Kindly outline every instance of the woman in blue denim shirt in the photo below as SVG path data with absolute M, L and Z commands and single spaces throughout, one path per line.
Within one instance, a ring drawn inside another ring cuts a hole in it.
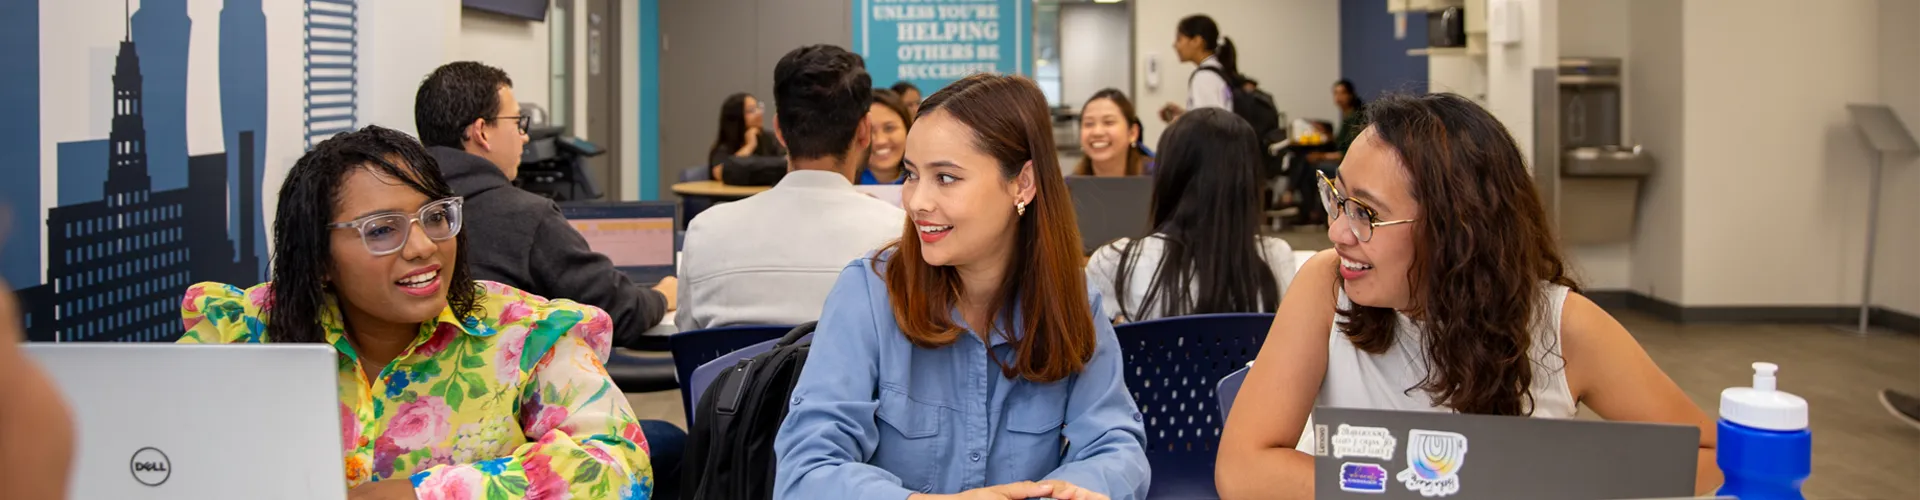
M 1113 331 L 1087 290 L 1072 206 L 1058 165 L 1043 95 L 1032 82 L 1020 77 L 977 75 L 956 82 L 927 99 L 907 140 L 903 204 L 911 219 L 900 242 L 848 265 L 826 301 L 807 365 L 793 391 L 790 410 L 776 440 L 776 498 L 1136 499 L 1146 495 L 1149 476 L 1142 419 L 1122 377 L 1122 360 Z

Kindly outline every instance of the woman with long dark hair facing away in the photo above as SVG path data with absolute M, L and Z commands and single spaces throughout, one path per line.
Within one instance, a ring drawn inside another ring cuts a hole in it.
M 874 89 L 872 102 L 867 117 L 872 130 L 872 142 L 867 162 L 860 172 L 856 184 L 865 185 L 899 184 L 904 181 L 904 172 L 901 166 L 904 155 L 906 138 L 913 122 L 913 114 L 907 110 L 897 94 L 887 89 Z
M 273 281 L 244 289 L 214 282 L 190 286 L 183 301 L 184 343 L 312 343 L 332 345 L 340 354 L 338 382 L 348 498 L 465 498 L 481 494 L 506 498 L 588 497 L 649 498 L 653 484 L 647 444 L 628 403 L 601 366 L 610 351 L 612 321 L 602 310 L 565 300 L 549 300 L 496 283 L 472 280 L 468 269 L 461 198 L 454 196 L 426 149 L 405 134 L 376 126 L 337 135 L 315 146 L 294 164 L 280 190 L 274 224 Z
M 718 135 L 710 147 L 709 163 L 712 167 L 712 180 L 722 180 L 723 165 L 735 158 L 779 158 L 785 156 L 786 151 L 774 133 L 763 129 L 764 109 L 761 103 L 748 93 L 737 93 L 728 97 L 721 106 Z M 779 165 L 784 168 L 784 161 Z
M 1080 268 L 1081 250 L 1072 207 L 1057 160 L 1045 98 L 1034 83 L 1021 77 L 975 74 L 929 96 L 908 139 L 903 204 L 910 217 L 900 241 L 848 265 L 826 301 L 806 366 L 793 390 L 790 409 L 776 440 L 776 498 L 978 498 L 1135 499 L 1147 493 L 1149 475 L 1142 422 L 1122 376 L 1121 355 L 1113 330 L 1090 295 Z
M 1720 481 L 1714 458 L 1716 424 L 1671 381 L 1618 322 L 1584 296 L 1570 276 L 1519 148 L 1506 130 L 1488 111 L 1455 94 L 1439 94 L 1417 97 L 1390 97 L 1368 105 L 1368 122 L 1333 179 L 1321 179 L 1334 248 L 1312 257 L 1298 273 L 1227 419 L 1217 462 L 1216 483 L 1223 498 L 1314 498 L 1314 456 L 1298 450 L 1311 411 L 1315 406 L 1572 418 L 1582 403 L 1606 419 L 1686 425 L 1699 427 L 1698 491 L 1707 492 Z
M 1109 177 L 1144 175 L 1152 159 L 1140 148 L 1141 125 L 1132 103 L 1121 90 L 1109 88 L 1094 93 L 1080 110 L 1080 146 L 1084 156 L 1071 171 L 1071 175 L 1089 175 Z
M 1150 210 L 1152 235 L 1136 239 L 1123 238 L 1101 247 L 1090 257 L 1086 270 L 1090 283 L 1100 291 L 1108 318 L 1118 323 L 1194 314 L 1274 311 L 1297 268 L 1291 248 L 1283 239 L 1258 235 L 1261 219 L 1258 142 L 1250 125 L 1229 111 L 1202 108 L 1171 125 L 1161 139 Z
M 1233 110 L 1232 93 L 1240 78 L 1237 63 L 1237 51 L 1230 38 L 1222 37 L 1220 29 L 1213 19 L 1205 15 L 1193 15 L 1182 19 L 1177 26 L 1177 33 L 1173 47 L 1181 62 L 1196 64 L 1196 69 L 1189 77 L 1188 96 L 1185 104 L 1167 103 L 1159 113 L 1163 121 L 1172 122 L 1186 111 L 1206 107 L 1222 108 L 1229 111 Z

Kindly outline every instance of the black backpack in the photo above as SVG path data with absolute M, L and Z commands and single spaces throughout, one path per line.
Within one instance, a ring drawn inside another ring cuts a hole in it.
M 732 368 L 720 373 L 698 398 L 682 466 L 682 498 L 705 500 L 760 500 L 772 498 L 775 474 L 774 439 L 789 408 L 788 400 L 808 355 L 810 343 L 798 341 L 815 330 L 816 323 L 810 322 L 798 326 L 782 337 L 771 350 L 741 361 Z
M 1221 68 L 1213 66 L 1201 66 L 1192 74 L 1196 75 L 1202 71 L 1210 71 L 1222 77 L 1231 91 L 1233 112 L 1247 121 L 1254 129 L 1263 146 L 1277 142 L 1285 138 L 1281 127 L 1279 111 L 1270 94 L 1260 91 L 1249 92 L 1243 88 L 1241 78 L 1237 75 L 1228 75 Z

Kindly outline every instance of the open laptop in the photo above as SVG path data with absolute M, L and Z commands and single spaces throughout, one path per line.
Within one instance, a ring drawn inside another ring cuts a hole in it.
M 23 350 L 43 366 L 72 409 L 77 437 L 77 453 L 69 486 L 71 499 L 161 499 L 268 498 L 304 500 L 345 500 L 346 491 L 336 379 L 337 356 L 333 348 L 325 345 L 176 345 L 172 344 L 28 343 Z
M 658 284 L 664 278 L 675 274 L 677 255 L 675 251 L 677 230 L 680 226 L 679 204 L 671 201 L 642 201 L 638 202 L 613 202 L 569 203 L 560 205 L 563 215 L 586 240 L 593 251 L 607 256 L 616 268 L 625 273 L 634 281 L 647 286 Z
M 1145 236 L 1151 233 L 1149 213 L 1152 192 L 1151 177 L 1142 176 L 1112 177 L 1069 176 L 1065 179 L 1072 199 L 1084 249 L 1087 254 L 1119 238 Z
M 1317 499 L 1511 499 L 1600 500 L 1690 497 L 1694 493 L 1699 432 L 1696 427 L 1555 419 L 1347 409 L 1321 407 L 1314 412 L 1315 490 Z

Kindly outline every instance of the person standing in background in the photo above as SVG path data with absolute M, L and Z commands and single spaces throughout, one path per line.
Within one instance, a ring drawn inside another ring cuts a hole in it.
M 886 89 L 875 89 L 867 117 L 874 134 L 870 156 L 856 183 L 860 185 L 879 185 L 900 184 L 904 179 L 901 163 L 904 156 L 905 140 L 912 123 L 912 115 L 901 102 L 898 94 Z
M 1160 112 L 1161 119 L 1170 123 L 1186 111 L 1203 107 L 1212 107 L 1233 111 L 1233 80 L 1239 79 L 1236 50 L 1230 38 L 1222 37 L 1218 26 L 1209 16 L 1196 14 L 1182 19 L 1178 24 L 1174 48 L 1181 62 L 1197 64 L 1197 69 L 1190 75 L 1187 101 L 1184 106 L 1174 103 L 1167 103 Z
M 917 116 L 922 98 L 922 94 L 919 88 L 910 82 L 904 81 L 900 81 L 891 86 L 891 90 L 899 95 L 901 102 L 907 110 L 910 116 Z
M 416 95 L 415 124 L 422 142 L 455 193 L 465 199 L 464 210 L 474 221 L 470 266 L 477 279 L 496 281 L 540 296 L 575 300 L 607 311 L 614 319 L 616 344 L 623 346 L 638 346 L 645 331 L 660 323 L 676 305 L 677 282 L 670 276 L 652 288 L 635 283 L 603 254 L 592 251 L 584 238 L 565 219 L 554 201 L 520 189 L 510 184 L 517 172 L 528 120 L 522 117 L 512 91 L 512 83 L 505 71 L 475 62 L 452 62 L 437 69 L 423 81 Z
M 1083 155 L 1069 175 L 1090 175 L 1102 177 L 1135 176 L 1145 174 L 1152 160 L 1140 145 L 1141 125 L 1132 103 L 1121 90 L 1108 88 L 1095 93 L 1083 106 L 1080 113 L 1080 145 Z
M 1281 238 L 1258 235 L 1262 213 L 1257 172 L 1261 165 L 1257 139 L 1250 125 L 1232 113 L 1216 109 L 1200 109 L 1169 126 L 1161 141 L 1150 210 L 1153 235 L 1136 239 L 1121 238 L 1094 251 L 1085 269 L 1089 283 L 1102 293 L 1107 320 L 1117 323 L 1196 314 L 1275 312 L 1296 269 L 1291 246 Z

